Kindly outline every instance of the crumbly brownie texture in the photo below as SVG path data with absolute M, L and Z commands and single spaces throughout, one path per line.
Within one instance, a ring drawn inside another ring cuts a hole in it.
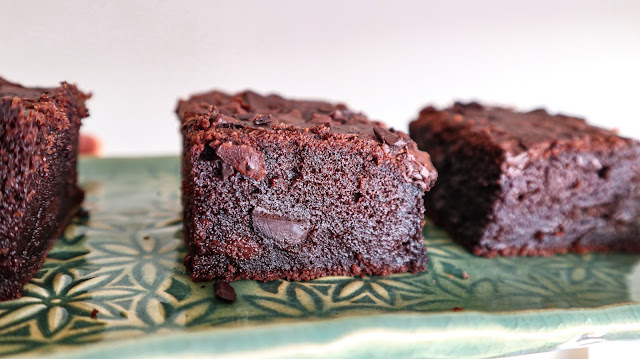
M 89 96 L 78 91 L 75 86 L 63 83 L 58 88 L 26 88 L 0 78 L 0 300 L 6 300 L 20 297 L 24 286 L 39 269 L 48 251 L 67 223 L 73 211 L 83 199 L 83 193 L 76 185 L 76 166 L 78 135 L 80 119 L 88 115 L 84 102 Z
M 181 119 L 184 138 L 183 181 L 184 235 L 188 251 L 184 263 L 195 281 L 252 279 L 269 280 L 280 278 L 303 280 L 330 275 L 387 275 L 391 273 L 424 270 L 426 255 L 421 231 L 423 223 L 423 195 L 433 184 L 437 175 L 428 154 L 417 150 L 417 146 L 406 134 L 392 130 L 349 110 L 346 106 L 313 101 L 290 101 L 274 95 L 263 96 L 247 91 L 233 96 L 214 91 L 180 102 L 177 111 Z
M 476 254 L 489 257 L 520 255 L 536 256 L 570 252 L 611 251 L 640 251 L 640 236 L 638 221 L 640 214 L 640 142 L 618 136 L 614 132 L 591 126 L 582 119 L 561 115 L 551 115 L 541 109 L 525 113 L 473 103 L 456 105 L 441 111 L 428 107 L 421 111 L 418 119 L 410 124 L 410 133 L 421 149 L 429 151 L 439 172 L 438 184 L 424 198 L 429 204 L 427 214 L 435 223 L 444 227 L 457 240 Z

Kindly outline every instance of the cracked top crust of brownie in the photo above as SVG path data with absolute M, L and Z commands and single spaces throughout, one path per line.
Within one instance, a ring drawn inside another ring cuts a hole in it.
M 33 109 L 37 102 L 42 111 L 53 111 L 54 114 L 66 116 L 70 120 L 80 119 L 88 116 L 88 111 L 85 105 L 85 101 L 92 95 L 79 91 L 75 85 L 64 82 L 58 87 L 25 87 L 19 84 L 8 81 L 0 76 L 0 98 L 7 100 L 15 100 L 19 101 L 12 105 L 13 110 L 7 108 L 3 111 L 17 111 L 17 107 L 21 107 L 27 112 Z M 71 111 L 74 113 L 64 113 L 64 111 Z
M 617 132 L 589 125 L 584 119 L 561 114 L 551 115 L 544 109 L 537 109 L 527 112 L 518 112 L 508 108 L 489 106 L 484 106 L 475 102 L 465 103 L 457 102 L 452 106 L 443 110 L 438 110 L 431 106 L 424 108 L 420 113 L 419 119 L 410 125 L 416 130 L 427 125 L 432 128 L 431 133 L 458 131 L 457 138 L 467 137 L 471 140 L 482 138 L 497 145 L 508 154 L 515 156 L 528 151 L 533 154 L 554 145 L 571 142 L 578 147 L 586 145 L 585 140 L 590 146 L 599 144 L 606 146 L 628 144 L 637 141 L 618 136 Z M 443 132 L 445 127 L 450 129 Z
M 424 190 L 431 188 L 437 177 L 437 173 L 431 162 L 429 154 L 418 149 L 416 143 L 405 133 L 388 128 L 381 122 L 369 120 L 365 115 L 352 111 L 343 104 L 333 104 L 321 101 L 311 101 L 289 100 L 277 95 L 263 96 L 251 91 L 244 91 L 232 96 L 217 90 L 192 96 L 189 100 L 179 100 L 177 112 L 183 124 L 183 133 L 187 136 L 202 136 L 204 131 L 214 128 L 251 128 L 264 130 L 269 129 L 312 133 L 322 137 L 332 137 L 338 139 L 373 141 L 379 145 L 387 145 L 392 155 L 406 150 L 406 164 L 410 173 L 409 177 Z

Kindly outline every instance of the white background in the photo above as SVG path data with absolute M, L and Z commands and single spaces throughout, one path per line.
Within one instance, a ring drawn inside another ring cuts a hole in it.
M 458 99 L 508 105 L 523 109 L 545 106 L 554 111 L 583 116 L 600 125 L 619 128 L 623 134 L 640 137 L 639 105 L 640 63 L 640 1 L 446 1 L 429 3 L 424 1 L 180 1 L 0 1 L 0 76 L 29 85 L 52 85 L 62 80 L 75 82 L 95 95 L 89 104 L 92 116 L 85 122 L 84 131 L 100 136 L 105 144 L 105 155 L 141 155 L 178 153 L 180 142 L 177 121 L 173 112 L 177 98 L 213 88 L 235 91 L 248 88 L 302 98 L 309 97 L 340 101 L 403 130 L 421 107 L 428 104 L 447 105 Z

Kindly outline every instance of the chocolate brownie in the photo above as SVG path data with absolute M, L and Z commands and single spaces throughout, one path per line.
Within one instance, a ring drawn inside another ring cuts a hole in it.
M 233 96 L 214 91 L 179 102 L 177 111 L 181 120 L 184 139 L 183 172 L 184 237 L 187 248 L 185 264 L 195 281 L 252 279 L 269 280 L 280 278 L 303 280 L 330 275 L 387 275 L 395 272 L 418 271 L 425 269 L 426 257 L 422 234 L 424 204 L 421 197 L 433 184 L 437 175 L 428 154 L 417 150 L 416 144 L 404 133 L 395 131 L 350 110 L 345 106 L 316 101 L 293 101 L 274 95 L 264 96 L 248 91 Z
M 69 220 L 72 213 L 82 200 L 83 193 L 76 184 L 76 166 L 78 135 L 80 120 L 88 115 L 84 102 L 90 96 L 81 92 L 73 85 L 62 83 L 58 88 L 26 88 L 0 78 L 0 297 L 1 301 L 20 297 L 24 286 L 40 268 L 48 251 Z
M 421 149 L 429 151 L 439 172 L 439 182 L 425 198 L 428 204 L 427 214 L 437 224 L 442 226 L 458 241 L 476 254 L 489 257 L 519 255 L 535 256 L 569 252 L 610 251 L 640 251 L 640 235 L 638 223 L 640 215 L 640 142 L 618 136 L 615 132 L 588 125 L 585 120 L 563 115 L 551 115 L 542 109 L 524 113 L 497 107 L 486 107 L 476 103 L 458 103 L 442 111 L 429 106 L 421 111 L 418 119 L 410 124 L 410 133 Z

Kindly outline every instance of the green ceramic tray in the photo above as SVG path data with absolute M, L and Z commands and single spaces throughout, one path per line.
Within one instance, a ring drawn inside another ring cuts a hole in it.
M 144 159 L 81 159 L 80 166 L 81 182 L 87 193 L 85 207 L 91 214 L 87 220 L 76 219 L 50 253 L 44 265 L 26 289 L 23 299 L 0 303 L 0 356 L 15 358 L 202 358 L 206 357 L 349 358 L 483 358 L 587 345 L 598 340 L 640 339 L 640 306 L 635 301 L 640 295 L 640 276 L 637 264 L 640 257 L 620 254 L 564 255 L 547 258 L 509 258 L 487 259 L 472 256 L 450 241 L 441 230 L 428 226 L 425 232 L 430 261 L 425 273 L 361 278 L 333 277 L 306 282 L 275 281 L 266 283 L 243 281 L 234 283 L 239 299 L 232 305 L 214 300 L 211 283 L 192 283 L 181 264 L 184 253 L 180 230 L 179 165 L 178 158 L 148 158 Z

